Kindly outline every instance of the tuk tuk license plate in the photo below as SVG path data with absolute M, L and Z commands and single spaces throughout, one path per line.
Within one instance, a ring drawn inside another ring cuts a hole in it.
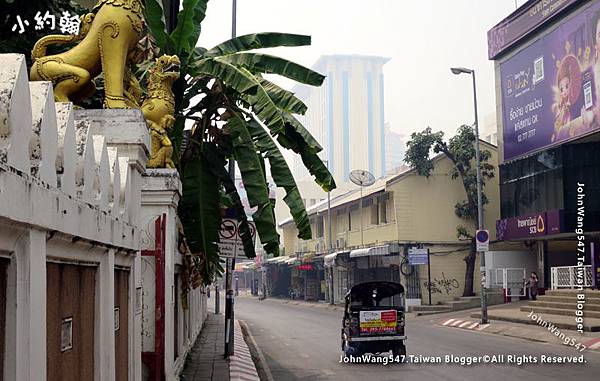
M 369 334 L 376 333 L 382 333 L 395 332 L 397 323 L 397 310 L 384 310 L 382 311 L 360 311 L 360 333 L 365 333 Z

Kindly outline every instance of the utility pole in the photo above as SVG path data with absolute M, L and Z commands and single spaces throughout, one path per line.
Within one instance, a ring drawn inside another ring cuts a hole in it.
M 475 127 L 475 144 L 476 160 L 477 194 L 478 219 L 477 224 L 477 229 L 480 230 L 484 229 L 483 216 L 482 191 L 482 180 L 480 154 L 480 146 L 478 126 L 477 98 L 476 93 L 476 86 L 475 71 L 471 69 L 461 68 L 451 68 L 452 73 L 457 75 L 462 74 L 471 74 L 472 79 L 474 107 Z M 488 317 L 486 291 L 486 287 L 485 280 L 486 276 L 485 261 L 485 252 L 477 252 L 480 257 L 481 295 L 481 324 L 488 324 Z
M 328 221 L 328 254 L 332 254 L 333 250 L 332 241 L 332 227 L 331 208 L 331 204 L 330 191 L 327 191 L 327 199 Z M 333 265 L 326 273 L 328 274 L 327 279 L 329 286 L 329 302 L 332 306 L 334 304 L 333 291 Z M 327 167 L 328 171 L 330 170 L 329 165 L 329 160 L 324 160 Z
M 234 257 L 226 259 L 226 290 L 225 313 L 225 351 L 224 355 L 226 358 L 234 354 L 234 324 L 235 320 L 234 307 L 234 294 L 232 282 L 233 274 L 235 268 L 236 250 L 234 250 Z M 237 0 L 232 0 L 232 28 L 231 37 L 236 38 Z M 235 160 L 231 158 L 228 164 L 229 174 L 235 185 Z

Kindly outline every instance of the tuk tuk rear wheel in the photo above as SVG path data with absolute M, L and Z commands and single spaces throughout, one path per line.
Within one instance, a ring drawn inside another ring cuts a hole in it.
M 405 356 L 406 354 L 406 348 L 404 344 L 402 343 L 403 344 L 398 344 L 393 347 L 392 349 L 392 353 L 394 357 L 399 356 Z

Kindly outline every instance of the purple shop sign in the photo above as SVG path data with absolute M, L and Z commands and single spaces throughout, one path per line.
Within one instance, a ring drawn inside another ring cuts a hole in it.
M 488 31 L 488 55 L 489 59 L 493 59 L 501 53 L 512 46 L 540 26 L 554 17 L 579 0 L 530 0 L 498 24 Z
M 589 134 L 600 129 L 600 37 L 596 39 L 596 31 L 600 32 L 600 1 L 595 1 L 580 13 L 530 45 L 500 65 L 502 102 L 504 161 L 509 160 Z
M 563 229 L 562 224 L 563 215 L 562 210 L 552 210 L 545 212 L 534 214 L 503 219 L 496 221 L 496 235 L 498 240 L 505 240 L 531 238 L 561 233 Z

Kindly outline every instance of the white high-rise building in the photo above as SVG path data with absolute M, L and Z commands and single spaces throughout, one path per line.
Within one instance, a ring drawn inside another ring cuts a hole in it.
M 328 77 L 320 88 L 299 84 L 292 91 L 309 106 L 307 114 L 298 118 L 323 147 L 320 157 L 328 162 L 328 166 L 338 184 L 349 182 L 349 172 L 354 169 L 367 169 L 378 178 L 386 174 L 385 130 L 384 125 L 384 85 L 383 66 L 389 59 L 384 57 L 355 55 L 327 55 L 319 58 L 312 68 Z M 294 175 L 298 180 L 308 175 L 299 158 L 295 158 Z
M 387 173 L 394 173 L 398 170 L 405 167 L 404 162 L 403 162 L 406 150 L 406 142 L 403 135 L 391 130 L 389 123 L 385 123 L 385 139 L 386 169 Z

